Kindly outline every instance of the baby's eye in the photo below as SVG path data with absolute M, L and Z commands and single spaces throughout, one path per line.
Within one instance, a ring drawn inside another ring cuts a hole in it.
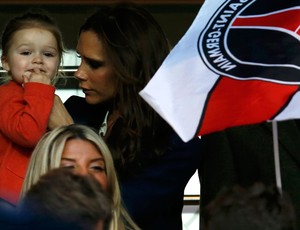
M 43 54 L 47 57 L 54 57 L 55 56 L 54 53 L 50 52 L 46 52 Z
M 77 55 L 76 53 L 77 58 L 81 58 L 81 55 L 77 53 Z
M 29 51 L 23 51 L 19 53 L 22 55 L 27 56 L 31 54 L 31 52 Z

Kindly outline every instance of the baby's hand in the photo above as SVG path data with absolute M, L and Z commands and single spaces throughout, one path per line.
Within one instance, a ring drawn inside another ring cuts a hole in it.
M 23 74 L 23 81 L 24 83 L 28 83 L 30 79 L 31 72 L 27 71 Z
M 51 80 L 49 76 L 46 75 L 45 71 L 43 71 L 38 68 L 33 68 L 35 69 L 31 72 L 32 71 L 26 71 L 23 75 L 24 83 L 31 82 L 37 82 L 50 85 L 51 84 Z

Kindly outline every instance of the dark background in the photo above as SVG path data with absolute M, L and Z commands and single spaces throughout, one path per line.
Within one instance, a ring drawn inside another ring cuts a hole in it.
M 45 11 L 54 19 L 61 29 L 63 36 L 65 45 L 67 49 L 75 49 L 76 45 L 78 29 L 85 19 L 88 16 L 95 11 L 100 4 L 28 4 L 0 4 L 0 29 L 2 33 L 4 27 L 8 20 L 15 16 L 20 15 L 31 9 L 41 9 Z M 162 26 L 172 45 L 175 45 L 185 33 L 193 21 L 201 6 L 201 3 L 197 4 L 148 4 L 141 4 L 150 11 Z

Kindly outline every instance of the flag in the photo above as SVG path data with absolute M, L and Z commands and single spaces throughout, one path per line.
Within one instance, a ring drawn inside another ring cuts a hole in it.
M 300 9 L 300 0 L 205 0 L 191 26 L 169 54 L 153 77 L 139 95 L 156 110 L 174 129 L 183 141 L 188 141 L 194 137 L 236 126 L 259 123 L 264 121 L 285 120 L 295 118 L 300 118 L 300 96 L 299 92 L 300 78 L 300 45 L 299 41 Z

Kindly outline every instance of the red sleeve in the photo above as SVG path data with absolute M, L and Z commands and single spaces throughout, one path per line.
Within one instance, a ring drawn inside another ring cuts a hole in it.
M 53 86 L 34 82 L 30 83 L 26 83 L 23 87 L 13 82 L 9 82 L 9 83 L 0 87 L 0 131 L 15 143 L 24 147 L 34 147 L 42 136 L 47 131 L 48 120 L 53 106 L 55 89 Z

